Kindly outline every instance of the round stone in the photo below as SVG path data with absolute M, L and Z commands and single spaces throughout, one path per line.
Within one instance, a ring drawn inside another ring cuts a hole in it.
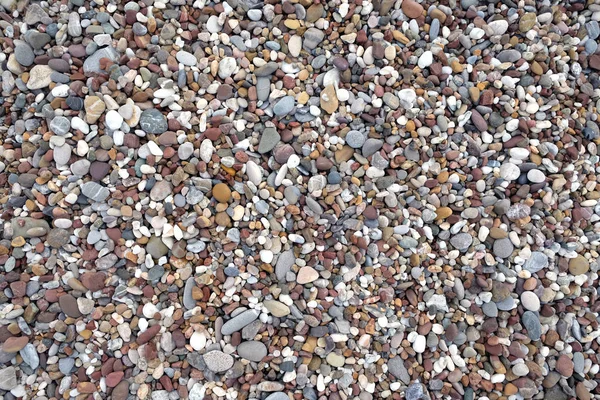
M 213 196 L 217 201 L 221 203 L 228 203 L 231 197 L 231 191 L 229 187 L 225 184 L 223 183 L 219 183 L 214 186 L 212 190 Z
M 500 168 L 500 176 L 504 179 L 508 181 L 513 181 L 517 179 L 520 175 L 520 170 L 518 166 L 512 163 L 504 163 Z
M 348 145 L 353 148 L 357 149 L 361 148 L 364 144 L 367 138 L 366 135 L 359 131 L 353 130 L 352 130 L 347 133 L 345 140 Z
M 538 169 L 533 169 L 529 171 L 528 170 L 527 176 L 528 180 L 533 183 L 541 183 L 545 181 L 546 177 L 544 173 Z
M 540 301 L 537 295 L 534 293 L 530 291 L 526 291 L 521 294 L 521 302 L 524 308 L 528 310 L 536 312 L 537 311 L 539 311 L 540 307 Z
M 589 261 L 583 256 L 579 255 L 577 257 L 570 259 L 569 264 L 569 272 L 574 275 L 579 275 L 587 273 L 590 267 Z
M 265 344 L 259 341 L 248 341 L 242 343 L 237 346 L 237 351 L 239 356 L 250 361 L 259 362 L 269 353 Z
M 511 241 L 507 237 L 502 239 L 498 239 L 494 241 L 493 250 L 495 256 L 504 259 L 508 258 L 512 254 L 514 247 Z

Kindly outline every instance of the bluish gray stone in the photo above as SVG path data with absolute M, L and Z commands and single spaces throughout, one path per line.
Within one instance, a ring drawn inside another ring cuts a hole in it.
M 38 369 L 40 362 L 39 357 L 36 349 L 34 345 L 29 342 L 24 348 L 20 350 L 20 354 L 24 361 L 34 370 Z
M 585 26 L 588 33 L 589 39 L 593 40 L 597 39 L 600 34 L 600 27 L 598 21 L 593 20 L 586 23 Z
M 59 368 L 60 372 L 67 376 L 70 376 L 73 366 L 74 368 L 75 360 L 72 358 L 63 358 L 59 359 Z
M 269 77 L 279 69 L 279 64 L 275 62 L 272 61 L 262 66 L 257 68 L 254 72 L 255 76 L 258 77 Z
M 69 120 L 65 117 L 61 116 L 57 116 L 51 121 L 50 126 L 50 130 L 55 134 L 61 136 L 63 136 L 68 133 L 71 127 L 71 124 Z
M 193 298 L 192 295 L 192 291 L 193 289 L 196 285 L 193 277 L 191 277 L 187 279 L 184 289 L 183 298 L 183 304 L 186 309 L 192 309 L 196 307 L 196 302 Z
M 82 194 L 92 200 L 97 202 L 101 202 L 105 200 L 110 194 L 109 189 L 95 182 L 87 182 L 82 185 L 81 190 Z
M 440 27 L 440 23 L 438 19 L 436 18 L 432 21 L 429 32 L 430 40 L 431 41 L 432 41 L 437 38 L 439 33 Z
M 258 148 L 258 153 L 264 154 L 270 152 L 279 142 L 281 138 L 279 134 L 275 128 L 270 127 L 263 130 L 260 140 Z
M 525 311 L 522 316 L 521 321 L 526 330 L 528 335 L 531 340 L 540 340 L 541 334 L 541 324 L 538 316 L 534 312 L 530 311 Z
M 289 399 L 288 395 L 282 392 L 275 392 L 266 397 L 265 400 L 289 400 Z
M 282 98 L 274 105 L 273 110 L 273 111 L 276 116 L 284 116 L 290 113 L 293 109 L 294 108 L 295 100 L 293 96 L 286 96 Z
M 83 66 L 84 74 L 88 74 L 97 73 L 101 72 L 100 65 L 100 60 L 103 58 L 107 58 L 116 63 L 119 59 L 119 54 L 114 48 L 110 47 L 106 47 L 97 51 L 92 55 L 85 60 Z
M 160 134 L 165 132 L 168 128 L 168 124 L 166 118 L 159 110 L 153 108 L 144 110 L 141 115 L 139 124 L 143 131 L 147 133 L 156 134 Z
M 40 50 L 53 39 L 46 33 L 39 32 L 35 30 L 30 30 L 26 32 L 24 37 L 27 43 L 29 43 L 34 50 Z
M 499 53 L 496 57 L 499 61 L 504 62 L 513 62 L 513 63 L 517 61 L 521 58 L 521 54 L 522 53 L 517 50 L 513 49 L 507 49 L 509 50 L 504 50 Z
M 532 253 L 530 258 L 524 263 L 523 268 L 531 273 L 535 273 L 543 269 L 548 267 L 549 263 L 548 257 L 544 253 L 536 251 Z
M 408 400 L 421 400 L 425 395 L 423 385 L 419 382 L 418 381 L 413 383 L 405 390 L 405 399 Z
M 461 251 L 463 251 L 467 250 L 472 243 L 473 242 L 473 238 L 470 234 L 466 233 L 461 233 L 456 235 L 455 235 L 450 239 L 450 243 L 457 249 Z
M 260 312 L 256 310 L 251 309 L 242 312 L 233 318 L 224 323 L 221 331 L 222 335 L 229 335 L 240 330 L 258 318 Z
M 496 302 L 496 305 L 499 310 L 504 311 L 509 311 L 515 308 L 516 307 L 516 303 L 514 298 L 510 296 L 508 296 L 508 297 L 500 301 Z
M 482 306 L 482 310 L 486 316 L 490 317 L 491 318 L 496 318 L 498 315 L 498 309 L 495 303 L 493 302 L 487 302 L 489 303 L 484 303 Z
M 379 139 L 369 138 L 364 143 L 362 147 L 362 153 L 363 157 L 368 157 L 372 155 L 381 149 L 383 145 L 383 141 Z
M 268 354 L 267 348 L 263 342 L 257 341 L 248 341 L 242 343 L 237 346 L 237 351 L 239 356 L 245 359 L 255 362 L 259 362 Z
M 0 370 L 0 389 L 5 390 L 11 390 L 15 388 L 18 384 L 16 376 L 16 371 L 14 367 L 11 366 Z
M 296 258 L 292 249 L 290 249 L 280 254 L 277 260 L 275 269 L 275 273 L 279 281 L 285 281 L 286 276 L 295 262 Z
M 367 135 L 362 132 L 355 130 L 350 130 L 346 135 L 345 140 L 346 144 L 347 144 L 351 147 L 356 149 L 361 148 L 364 144 L 367 138 Z
M 257 80 L 256 88 L 257 94 L 257 99 L 261 101 L 267 101 L 269 97 L 270 91 L 270 78 L 266 77 L 258 77 Z
M 397 356 L 388 361 L 387 364 L 389 372 L 394 376 L 399 379 L 405 384 L 409 384 L 411 379 L 411 378 L 404 364 L 404 360 L 401 357 Z
M 325 35 L 324 31 L 318 29 L 313 27 L 306 30 L 303 36 L 303 47 L 309 51 L 315 49 L 323 40 Z
M 16 61 L 21 65 L 27 67 L 33 65 L 35 56 L 31 47 L 26 43 L 16 39 L 15 44 L 14 53 Z

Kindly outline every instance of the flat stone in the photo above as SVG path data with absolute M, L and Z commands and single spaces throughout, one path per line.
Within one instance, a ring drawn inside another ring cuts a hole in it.
M 0 389 L 9 391 L 15 388 L 18 384 L 15 367 L 10 366 L 0 370 Z
M 389 372 L 397 378 L 401 380 L 405 384 L 410 384 L 411 378 L 408 371 L 404 365 L 404 360 L 398 356 L 395 357 L 390 359 L 387 363 L 388 368 Z
M 521 294 L 521 302 L 524 308 L 528 310 L 536 312 L 537 311 L 539 311 L 540 307 L 540 301 L 537 295 L 533 292 L 529 291 L 526 291 Z
M 402 5 L 402 10 L 405 15 L 409 18 L 418 18 L 423 14 L 424 8 L 420 4 L 413 0 L 403 0 Z
M 245 359 L 255 362 L 260 362 L 268 353 L 267 348 L 263 342 L 257 341 L 248 341 L 242 343 L 237 346 L 237 351 L 239 356 Z
M 97 96 L 87 96 L 84 101 L 84 105 L 86 112 L 86 116 L 85 118 L 87 123 L 92 124 L 96 122 L 100 117 L 103 113 L 106 108 L 106 104 Z
M 198 62 L 198 61 L 194 55 L 188 52 L 181 50 L 179 51 L 178 51 L 176 55 L 176 59 L 181 63 L 187 66 L 195 66 Z
M 514 247 L 511 241 L 507 238 L 502 238 L 504 239 L 499 239 L 494 241 L 493 250 L 495 256 L 504 259 L 508 258 L 512 254 Z
M 213 196 L 218 202 L 223 203 L 227 203 L 231 198 L 231 190 L 228 185 L 227 185 L 223 183 L 218 183 L 220 184 L 215 185 L 212 190 Z
M 383 141 L 379 139 L 369 138 L 368 138 L 363 145 L 361 150 L 363 157 L 370 157 L 378 151 L 383 147 Z
M 264 129 L 260 138 L 258 149 L 258 153 L 264 154 L 269 152 L 274 149 L 277 144 L 281 139 L 281 137 L 275 128 L 271 127 Z
M 229 335 L 240 330 L 251 323 L 258 318 L 260 313 L 256 310 L 250 309 L 243 312 L 237 315 L 233 318 L 224 323 L 221 329 L 221 335 Z
M 548 267 L 549 263 L 548 256 L 541 252 L 532 252 L 532 253 L 529 259 L 527 259 L 523 266 L 524 269 L 532 273 L 537 272 Z
M 400 98 L 390 92 L 386 92 L 383 96 L 383 102 L 389 107 L 393 110 L 394 110 L 398 109 L 401 104 Z M 412 106 L 412 101 L 410 105 L 410 106 L 405 108 L 411 108 Z M 410 102 L 406 102 L 403 104 L 407 104 Z
M 280 318 L 286 316 L 290 314 L 290 308 L 285 304 L 281 302 L 274 300 L 266 300 L 262 303 L 268 311 L 273 315 Z
M 587 273 L 590 267 L 589 261 L 583 256 L 579 255 L 578 256 L 569 260 L 569 272 L 574 275 L 579 275 Z
M 29 341 L 29 338 L 25 336 L 19 337 L 10 337 L 6 339 L 2 345 L 2 351 L 10 353 L 15 353 L 19 351 L 25 347 Z
M 534 312 L 530 311 L 525 311 L 521 319 L 523 325 L 527 331 L 527 334 L 531 340 L 540 340 L 542 327 L 538 316 Z
M 232 356 L 221 351 L 214 350 L 204 354 L 203 357 L 207 367 L 212 371 L 218 373 L 224 372 L 228 370 L 233 366 L 234 360 Z
M 273 111 L 276 116 L 284 116 L 290 113 L 293 109 L 295 104 L 295 100 L 293 96 L 286 96 L 282 98 L 273 106 Z
M 61 136 L 63 136 L 68 133 L 71 127 L 71 122 L 66 118 L 61 116 L 57 116 L 51 121 L 50 126 L 50 130 L 55 134 Z
M 561 375 L 565 377 L 569 377 L 573 375 L 574 367 L 573 361 L 572 360 L 568 355 L 564 354 L 562 354 L 558 359 L 556 363 L 556 371 L 558 371 Z
M 225 79 L 232 75 L 234 71 L 238 68 L 237 63 L 234 58 L 230 57 L 224 57 L 219 63 L 218 74 L 221 79 Z
M 187 279 L 186 284 L 184 290 L 183 299 L 183 303 L 184 307 L 188 309 L 192 309 L 196 307 L 196 302 L 193 297 L 192 293 L 193 289 L 196 285 L 194 280 L 193 277 L 191 277 Z
M 334 85 L 329 85 L 321 92 L 320 99 L 320 104 L 322 109 L 329 114 L 332 114 L 337 111 L 339 103 L 335 90 Z
M 60 372 L 64 374 L 65 375 L 69 375 L 72 371 L 75 364 L 75 359 L 73 358 L 61 358 L 58 363 Z
M 311 27 L 304 32 L 303 37 L 303 47 L 309 51 L 315 49 L 323 40 L 325 36 L 324 32 L 316 28 Z
M 279 281 L 284 281 L 287 274 L 291 269 L 295 262 L 296 258 L 292 249 L 279 254 L 275 268 L 275 272 L 277 277 Z
M 289 399 L 288 395 L 282 392 L 276 392 L 271 394 L 264 399 L 266 400 L 289 400 Z
M 59 298 L 59 303 L 62 311 L 68 316 L 74 318 L 78 318 L 82 315 L 77 304 L 77 300 L 73 296 L 69 294 L 65 294 Z
M 59 248 L 65 245 L 69 242 L 70 238 L 70 234 L 68 230 L 59 228 L 54 228 L 49 231 L 46 241 L 47 241 L 48 245 L 54 248 Z
M 319 278 L 319 274 L 314 268 L 310 267 L 306 266 L 308 267 L 302 267 L 299 271 L 296 280 L 298 284 L 305 284 L 313 282 Z
M 473 241 L 473 237 L 470 234 L 466 233 L 462 233 L 455 235 L 450 239 L 450 244 L 451 242 L 452 246 L 461 251 L 464 251 L 468 249 L 471 245 Z
M 16 44 L 14 50 L 14 54 L 17 62 L 21 65 L 27 67 L 31 66 L 34 62 L 35 56 L 33 50 L 29 45 L 22 41 L 15 41 Z
M 97 202 L 101 202 L 105 200 L 110 194 L 110 190 L 107 188 L 95 182 L 87 182 L 82 185 L 81 190 L 82 194 L 92 200 Z

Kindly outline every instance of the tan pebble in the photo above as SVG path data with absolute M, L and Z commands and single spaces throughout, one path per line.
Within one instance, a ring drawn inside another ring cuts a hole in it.
M 223 183 L 219 183 L 214 186 L 212 191 L 213 193 L 213 197 L 218 201 L 222 203 L 225 203 L 229 201 L 231 197 L 231 191 L 229 187 L 225 184 Z

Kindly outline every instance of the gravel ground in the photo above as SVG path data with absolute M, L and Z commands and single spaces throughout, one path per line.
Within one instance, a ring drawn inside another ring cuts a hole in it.
M 600 1 L 354 0 L 225 0 L 63 0 L 59 2 L 0 0 L 0 290 L 0 396 L 4 399 L 140 399 L 343 400 L 350 399 L 581 400 L 600 399 L 598 257 L 600 238 L 600 172 L 598 110 L 600 106 Z

